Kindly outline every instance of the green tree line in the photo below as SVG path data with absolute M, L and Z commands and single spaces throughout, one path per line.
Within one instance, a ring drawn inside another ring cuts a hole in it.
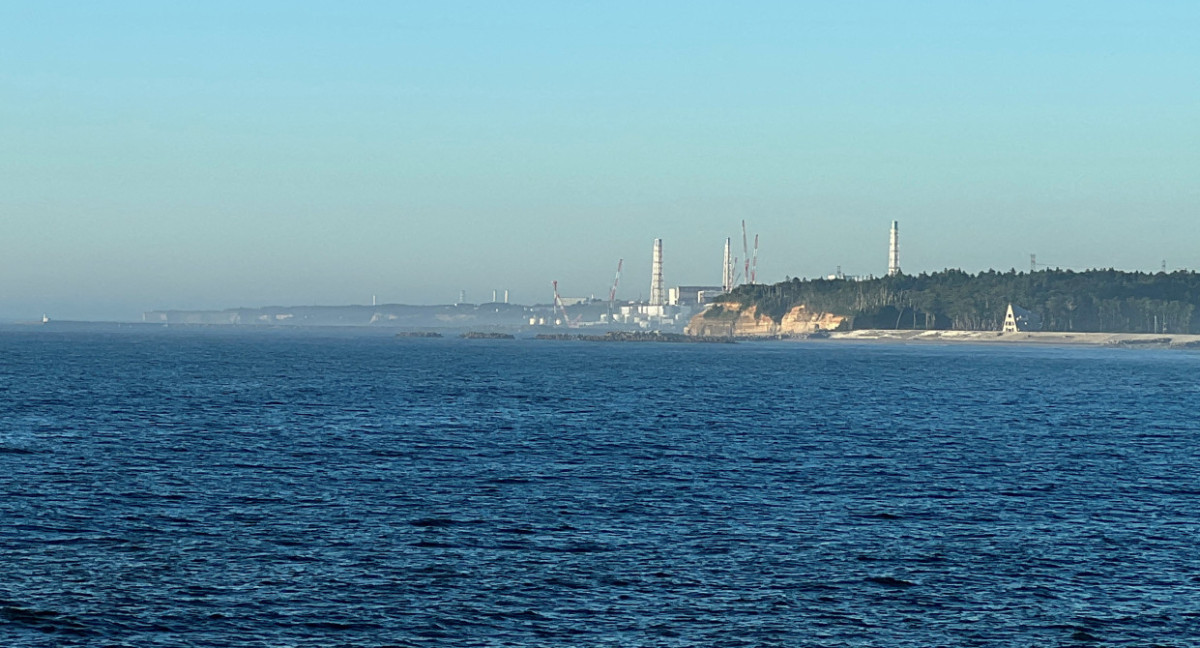
M 1111 270 L 1011 272 L 986 271 L 974 275 L 954 268 L 937 272 L 859 280 L 842 279 L 790 280 L 775 284 L 743 285 L 716 300 L 757 306 L 759 312 L 779 321 L 793 306 L 804 305 L 810 310 L 848 316 L 848 328 L 1000 330 L 1009 303 L 1040 315 L 1043 331 L 1170 333 L 1200 333 L 1200 318 L 1193 317 L 1200 303 L 1200 274 L 1189 271 L 1146 273 Z

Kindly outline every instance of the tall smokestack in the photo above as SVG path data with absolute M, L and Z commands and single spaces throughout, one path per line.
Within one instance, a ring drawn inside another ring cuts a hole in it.
M 655 239 L 653 245 L 652 268 L 652 281 L 650 291 L 650 306 L 659 306 L 665 304 L 662 270 L 662 239 Z
M 727 236 L 724 247 L 723 268 L 723 275 L 722 282 L 724 291 L 728 292 L 733 289 L 734 275 L 734 264 L 731 255 L 731 239 Z
M 901 273 L 899 262 L 898 231 L 898 221 L 892 221 L 890 237 L 890 245 L 888 271 L 888 276 L 895 276 Z

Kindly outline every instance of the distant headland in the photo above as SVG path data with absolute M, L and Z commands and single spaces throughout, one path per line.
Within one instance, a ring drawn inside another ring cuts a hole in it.
M 1011 309 L 1018 313 L 1010 332 L 1166 334 L 1200 334 L 1200 274 L 1189 271 L 1147 273 L 1110 270 L 1075 271 L 1061 270 L 966 273 L 956 269 L 927 274 L 890 276 L 863 280 L 842 279 L 792 280 L 770 285 L 744 285 L 714 299 L 710 306 L 690 320 L 687 331 L 695 335 L 714 335 L 783 337 L 820 331 L 899 330 L 916 331 L 1002 331 Z
M 437 331 L 456 333 L 475 331 L 584 338 L 614 331 L 660 331 L 700 337 L 746 339 L 831 337 L 835 339 L 1017 341 L 1019 336 L 994 336 L 1006 328 L 1032 342 L 1167 346 L 1191 345 L 1190 335 L 1200 335 L 1200 274 L 1189 271 L 1150 273 L 1109 270 L 1016 272 L 946 270 L 938 272 L 862 279 L 832 278 L 743 285 L 725 293 L 698 296 L 687 306 L 655 306 L 655 317 L 644 318 L 645 304 L 592 299 L 528 306 L 503 302 L 425 306 L 400 304 L 239 308 L 223 310 L 169 310 L 144 312 L 143 322 L 171 325 L 216 325 L 290 327 L 369 327 L 396 330 L 409 337 Z

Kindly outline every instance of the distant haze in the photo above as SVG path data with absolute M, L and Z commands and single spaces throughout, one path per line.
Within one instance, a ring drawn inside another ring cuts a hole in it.
M 1200 2 L 781 2 L 777 3 L 361 2 L 50 3 L 17 1 L 0 4 L 0 319 L 134 319 L 148 309 L 385 302 L 418 304 L 490 300 L 493 288 L 520 303 L 547 302 L 555 278 L 564 296 L 607 295 L 619 257 L 626 259 L 618 298 L 648 297 L 652 239 L 663 238 L 666 284 L 720 284 L 723 239 L 742 257 L 740 220 L 760 236 L 758 280 L 886 272 L 889 221 L 900 220 L 902 270 L 1029 268 L 1029 253 L 1052 265 L 1146 270 L 1200 268 L 1200 119 Z

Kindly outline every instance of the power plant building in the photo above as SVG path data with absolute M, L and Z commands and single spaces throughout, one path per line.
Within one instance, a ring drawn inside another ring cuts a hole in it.
M 699 306 L 707 303 L 714 297 L 727 292 L 720 286 L 678 286 L 668 289 L 668 304 L 672 306 L 683 307 Z

